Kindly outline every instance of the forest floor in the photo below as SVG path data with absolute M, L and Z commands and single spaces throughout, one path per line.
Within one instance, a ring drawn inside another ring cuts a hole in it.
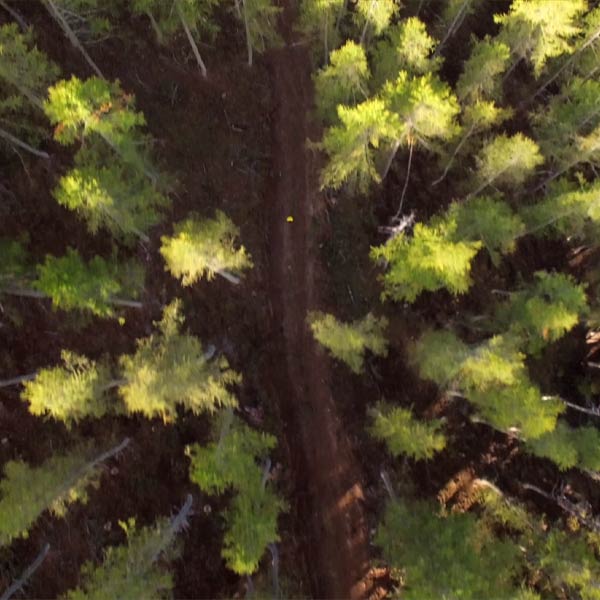
M 295 496 L 302 499 L 296 527 L 304 527 L 305 554 L 311 562 L 306 567 L 310 574 L 313 597 L 342 598 L 363 598 L 371 595 L 369 569 L 369 539 L 363 506 L 364 499 L 361 469 L 354 455 L 332 393 L 331 376 L 328 360 L 313 339 L 306 322 L 307 311 L 320 307 L 322 287 L 326 286 L 319 255 L 320 232 L 318 214 L 322 212 L 324 199 L 318 190 L 316 155 L 307 148 L 308 139 L 318 139 L 314 124 L 309 121 L 313 106 L 310 56 L 306 44 L 295 42 L 290 25 L 293 21 L 293 9 L 288 2 L 283 15 L 284 47 L 272 52 L 269 60 L 275 111 L 273 123 L 273 175 L 270 250 L 271 266 L 271 294 L 274 310 L 273 316 L 284 338 L 285 355 L 272 368 L 278 369 L 284 360 L 287 393 L 280 389 L 281 410 L 294 472 Z

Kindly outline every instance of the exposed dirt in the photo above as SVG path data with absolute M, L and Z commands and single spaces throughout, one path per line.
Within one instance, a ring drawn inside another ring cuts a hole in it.
M 287 372 L 287 391 L 281 390 L 282 415 L 285 420 L 297 489 L 296 496 L 303 498 L 297 527 L 306 527 L 308 532 L 297 532 L 304 537 L 308 569 L 312 577 L 312 593 L 314 597 L 341 598 L 362 598 L 370 595 L 367 572 L 369 568 L 368 533 L 364 514 L 361 474 L 340 418 L 332 393 L 328 360 L 317 347 L 306 324 L 307 311 L 320 305 L 320 270 L 318 246 L 319 238 L 316 216 L 322 207 L 323 199 L 318 192 L 315 158 L 306 147 L 307 139 L 318 138 L 307 119 L 312 107 L 311 65 L 306 47 L 296 42 L 289 26 L 293 21 L 293 8 L 289 6 L 284 10 L 283 23 L 286 46 L 271 53 L 270 62 L 275 110 L 273 126 L 273 182 L 271 214 L 271 289 L 275 322 L 279 324 L 284 340 L 285 355 L 274 368 L 284 366 Z

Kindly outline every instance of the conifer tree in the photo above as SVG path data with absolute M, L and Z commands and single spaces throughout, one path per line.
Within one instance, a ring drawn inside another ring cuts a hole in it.
M 375 543 L 382 548 L 384 557 L 393 569 L 402 569 L 405 574 L 402 596 L 408 600 L 427 598 L 461 598 L 474 600 L 486 597 L 516 597 L 516 591 L 513 582 L 519 566 L 519 551 L 516 545 L 489 535 L 482 535 L 482 528 L 475 515 L 453 513 L 444 518 L 437 514 L 433 506 L 421 501 L 402 501 L 388 502 L 383 521 L 378 528 Z
M 440 420 L 428 421 L 417 420 L 410 410 L 390 405 L 386 403 L 380 403 L 369 411 L 373 420 L 369 431 L 372 436 L 384 442 L 389 452 L 395 457 L 405 455 L 416 460 L 429 459 L 446 447 L 446 438 L 441 431 L 441 424 Z
M 327 123 L 333 123 L 336 119 L 338 105 L 353 106 L 368 97 L 368 87 L 369 71 L 366 54 L 362 47 L 352 41 L 347 41 L 342 47 L 331 52 L 330 63 L 318 72 L 315 77 L 315 92 L 317 107 L 317 115 Z
M 34 415 L 51 417 L 63 421 L 68 427 L 86 417 L 98 418 L 110 411 L 110 405 L 106 394 L 112 383 L 109 369 L 106 365 L 65 350 L 61 354 L 63 365 L 40 370 L 33 380 L 25 382 L 21 398 L 29 403 L 29 412 Z
M 214 219 L 203 219 L 196 215 L 176 224 L 173 237 L 163 236 L 161 240 L 161 253 L 166 263 L 166 268 L 174 277 L 179 278 L 184 286 L 192 285 L 204 277 L 210 282 L 217 274 L 235 284 L 240 282 L 239 276 L 247 269 L 252 268 L 252 261 L 244 246 L 236 247 L 236 239 L 239 235 L 239 230 L 229 218 L 221 211 L 217 211 Z
M 393 81 L 402 70 L 413 76 L 422 75 L 438 71 L 442 61 L 438 58 L 433 58 L 432 54 L 436 46 L 436 41 L 427 32 L 425 24 L 416 17 L 409 17 L 387 29 L 382 39 L 377 42 L 373 51 L 374 77 L 374 89 L 379 89 L 388 81 Z
M 354 14 L 355 22 L 361 28 L 360 45 L 365 45 L 370 35 L 379 36 L 389 26 L 392 19 L 398 11 L 398 7 L 394 0 L 357 0 Z
M 244 23 L 247 47 L 248 65 L 252 67 L 254 52 L 263 53 L 267 48 L 279 46 L 282 42 L 277 30 L 277 19 L 282 9 L 274 4 L 273 0 L 239 0 L 241 7 L 237 12 L 238 16 Z
M 277 519 L 280 512 L 286 509 L 286 503 L 268 486 L 262 468 L 257 464 L 257 460 L 264 459 L 277 443 L 274 436 L 255 431 L 230 414 L 225 414 L 219 441 L 203 447 L 196 444 L 187 448 L 191 461 L 189 478 L 206 493 L 220 494 L 232 488 L 237 493 L 225 515 L 226 527 L 222 555 L 228 567 L 240 575 L 249 575 L 255 572 L 268 544 L 280 540 L 277 531 Z
M 494 21 L 502 26 L 499 38 L 510 47 L 514 62 L 511 71 L 523 58 L 533 65 L 534 75 L 538 77 L 549 58 L 572 52 L 571 40 L 581 31 L 576 21 L 586 8 L 586 0 L 513 0 L 508 13 L 494 15 Z
M 568 275 L 540 271 L 535 273 L 535 281 L 523 290 L 512 294 L 509 300 L 498 309 L 496 317 L 498 324 L 521 339 L 524 347 L 532 354 L 536 354 L 546 345 L 559 339 L 574 327 L 587 312 L 588 308 L 584 287 L 578 284 Z
M 139 303 L 121 299 L 121 295 L 136 296 L 143 286 L 143 272 L 137 263 L 121 264 L 107 261 L 97 255 L 87 262 L 73 249 L 69 248 L 64 256 L 59 258 L 50 255 L 46 256 L 45 262 L 37 267 L 38 279 L 33 283 L 33 287 L 44 295 L 50 297 L 55 308 L 66 310 L 88 310 L 98 316 L 109 317 L 114 315 L 114 305 L 119 305 L 139 307 Z
M 326 65 L 329 59 L 330 50 L 338 47 L 340 41 L 339 26 L 338 28 L 339 21 L 346 8 L 346 0 L 306 0 L 301 3 L 299 22 L 301 31 L 308 37 L 314 39 L 319 37 L 323 53 L 323 61 Z
M 542 164 L 544 160 L 539 151 L 538 145 L 533 141 L 522 134 L 518 133 L 511 137 L 501 134 L 489 141 L 483 148 L 477 158 L 477 167 L 476 180 L 479 185 L 469 196 L 475 196 L 492 184 L 499 185 L 517 186 L 523 183 L 536 167 Z
M 53 456 L 37 467 L 33 467 L 22 461 L 9 461 L 4 467 L 4 477 L 0 481 L 0 546 L 10 543 L 14 538 L 27 536 L 27 532 L 41 514 L 47 510 L 60 517 L 66 513 L 68 505 L 78 501 L 85 503 L 87 499 L 86 489 L 91 485 L 97 485 L 102 463 L 121 452 L 129 443 L 127 437 L 122 443 L 93 458 L 89 449 L 81 448 L 73 450 L 69 454 Z
M 439 45 L 437 53 L 446 43 L 460 28 L 467 17 L 475 12 L 477 5 L 482 0 L 447 0 L 441 15 L 441 26 L 445 28 L 445 33 Z
M 160 416 L 165 421 L 173 421 L 177 415 L 177 406 L 181 405 L 195 414 L 214 411 L 220 407 L 233 407 L 237 405 L 236 398 L 228 388 L 241 381 L 241 377 L 229 368 L 227 360 L 223 356 L 211 361 L 212 352 L 204 352 L 200 341 L 192 335 L 181 332 L 183 321 L 181 301 L 174 301 L 164 309 L 162 320 L 155 323 L 158 330 L 155 334 L 137 341 L 137 348 L 134 354 L 121 356 L 120 361 L 124 382 L 119 391 L 129 412 L 140 413 L 149 418 Z
M 372 181 L 379 182 L 381 179 L 375 166 L 376 150 L 384 144 L 394 139 L 396 129 L 394 117 L 387 109 L 382 99 L 373 98 L 365 101 L 354 107 L 338 106 L 338 118 L 341 124 L 330 128 L 325 132 L 322 142 L 318 145 L 328 156 L 328 162 L 321 173 L 321 188 L 339 189 L 345 184 L 361 193 L 366 192 Z
M 19 287 L 26 279 L 30 269 L 28 253 L 20 241 L 4 238 L 0 238 L 0 290 L 10 286 L 14 286 Z
M 465 293 L 472 283 L 470 275 L 471 261 L 481 247 L 481 241 L 454 241 L 457 226 L 456 221 L 447 220 L 433 225 L 415 224 L 412 237 L 403 232 L 389 240 L 383 245 L 371 249 L 371 258 L 376 261 L 382 261 L 386 266 L 386 271 L 382 278 L 384 289 L 382 297 L 398 301 L 413 302 L 424 291 L 435 291 L 445 288 L 455 295 Z
M 461 102 L 466 101 L 472 103 L 478 100 L 498 100 L 502 93 L 500 76 L 506 69 L 510 56 L 510 48 L 501 41 L 487 37 L 476 42 L 458 80 L 456 87 L 456 94 Z
M 187 527 L 192 505 L 192 496 L 188 495 L 187 500 L 178 513 L 171 519 L 161 518 L 154 525 L 140 528 L 135 525 L 135 519 L 130 519 L 127 523 L 119 522 L 127 536 L 127 545 L 108 547 L 102 565 L 96 566 L 88 561 L 81 570 L 81 582 L 78 588 L 71 590 L 64 596 L 64 600 L 105 600 L 117 598 L 172 598 L 174 583 L 172 575 L 165 569 L 164 560 L 173 560 L 181 554 L 181 549 L 174 546 L 177 536 Z
M 330 351 L 333 356 L 346 363 L 354 373 L 360 374 L 364 368 L 364 355 L 367 348 L 376 355 L 387 356 L 387 341 L 384 336 L 384 331 L 387 326 L 387 319 L 376 317 L 370 313 L 363 318 L 350 323 L 344 323 L 337 320 L 333 315 L 316 311 L 308 313 L 307 321 L 316 340 Z

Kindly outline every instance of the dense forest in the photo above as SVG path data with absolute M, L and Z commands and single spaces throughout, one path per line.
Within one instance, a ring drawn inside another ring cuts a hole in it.
M 295 598 L 492 598 L 600 600 L 600 60 L 600 3 L 589 0 L 0 0 L 0 599 Z

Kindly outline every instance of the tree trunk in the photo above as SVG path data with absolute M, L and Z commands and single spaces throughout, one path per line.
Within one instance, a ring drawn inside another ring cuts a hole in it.
M 9 13 L 14 20 L 18 23 L 23 32 L 26 32 L 28 28 L 27 24 L 21 15 L 15 10 L 7 4 L 4 0 L 0 0 L 0 5 L 5 11 Z
M 188 526 L 188 519 L 190 515 L 193 502 L 192 494 L 188 494 L 184 504 L 178 513 L 171 521 L 169 525 L 169 529 L 164 536 L 161 537 L 162 544 L 155 550 L 150 559 L 151 564 L 155 562 L 160 556 L 171 544 L 173 539 L 177 534 Z
M 15 386 L 25 382 L 33 380 L 38 376 L 38 372 L 32 373 L 16 377 L 6 380 L 0 381 L 0 388 Z
M 226 270 L 217 270 L 216 273 L 225 279 L 233 284 L 238 285 L 241 283 L 241 279 L 233 274 Z
M 40 299 L 47 299 L 52 297 L 40 291 L 31 289 L 11 288 L 0 288 L 0 294 L 6 294 L 20 297 L 24 297 Z M 143 309 L 143 303 L 136 301 L 117 298 L 109 298 L 108 302 L 116 306 L 121 306 L 139 309 Z
M 369 9 L 365 18 L 365 24 L 362 31 L 360 39 L 360 45 L 364 45 L 369 24 L 369 18 L 371 14 L 372 10 L 373 4 L 375 0 L 371 0 L 370 4 L 369 5 Z
M 471 1 L 472 0 L 464 0 L 464 1 L 451 24 L 448 29 L 445 36 L 442 40 L 438 45 L 434 53 L 434 57 L 438 55 L 441 50 L 448 39 L 454 34 L 456 26 L 459 20 L 462 15 L 466 10 Z
M 161 45 L 165 44 L 164 43 L 164 37 L 161 29 L 151 12 L 147 11 L 146 13 L 157 38 L 157 42 Z
M 36 156 L 41 158 L 48 159 L 50 158 L 49 154 L 45 152 L 36 149 L 14 136 L 8 132 L 1 128 L 0 129 L 0 138 L 7 140 L 11 144 L 23 149 Z
M 411 141 L 409 148 L 409 156 L 406 177 L 400 200 L 399 207 L 392 220 L 397 220 L 400 216 L 402 212 L 403 204 L 409 181 L 410 177 L 411 168 L 413 151 L 414 147 L 414 142 Z
M 50 14 L 57 22 L 66 36 L 75 48 L 78 49 L 88 64 L 92 69 L 100 78 L 105 79 L 99 68 L 89 55 L 67 22 L 62 15 L 59 8 L 55 4 L 54 0 L 43 0 L 44 5 Z
M 22 574 L 19 579 L 15 580 L 5 591 L 0 598 L 0 600 L 10 600 L 15 593 L 20 590 L 31 577 L 43 562 L 47 555 L 51 545 L 47 542 L 35 559 L 25 570 Z
M 246 38 L 247 51 L 248 59 L 248 65 L 251 67 L 253 63 L 253 51 L 252 42 L 249 23 L 247 14 L 247 10 L 246 6 L 247 0 L 241 0 L 243 5 L 243 15 L 244 23 Z
M 382 182 L 384 180 L 389 172 L 390 168 L 400 146 L 400 140 L 396 140 L 393 145 L 387 161 L 383 172 L 381 178 Z
M 326 11 L 325 15 L 324 26 L 324 65 L 327 66 L 329 61 L 328 38 L 328 14 Z
M 432 183 L 432 186 L 435 186 L 441 182 L 446 176 L 455 158 L 467 140 L 472 134 L 475 128 L 475 123 L 473 123 L 469 130 L 456 147 L 445 168 L 441 176 Z
M 383 468 L 380 471 L 380 476 L 383 482 L 387 492 L 391 500 L 396 500 L 396 495 L 392 485 L 391 481 L 387 472 Z
M 179 18 L 181 22 L 187 37 L 189 43 L 192 49 L 198 65 L 204 78 L 208 77 L 207 76 L 207 70 L 205 64 L 202 59 L 198 48 L 191 32 L 188 25 L 182 10 L 180 4 L 179 0 L 175 0 L 177 1 L 175 3 Z

